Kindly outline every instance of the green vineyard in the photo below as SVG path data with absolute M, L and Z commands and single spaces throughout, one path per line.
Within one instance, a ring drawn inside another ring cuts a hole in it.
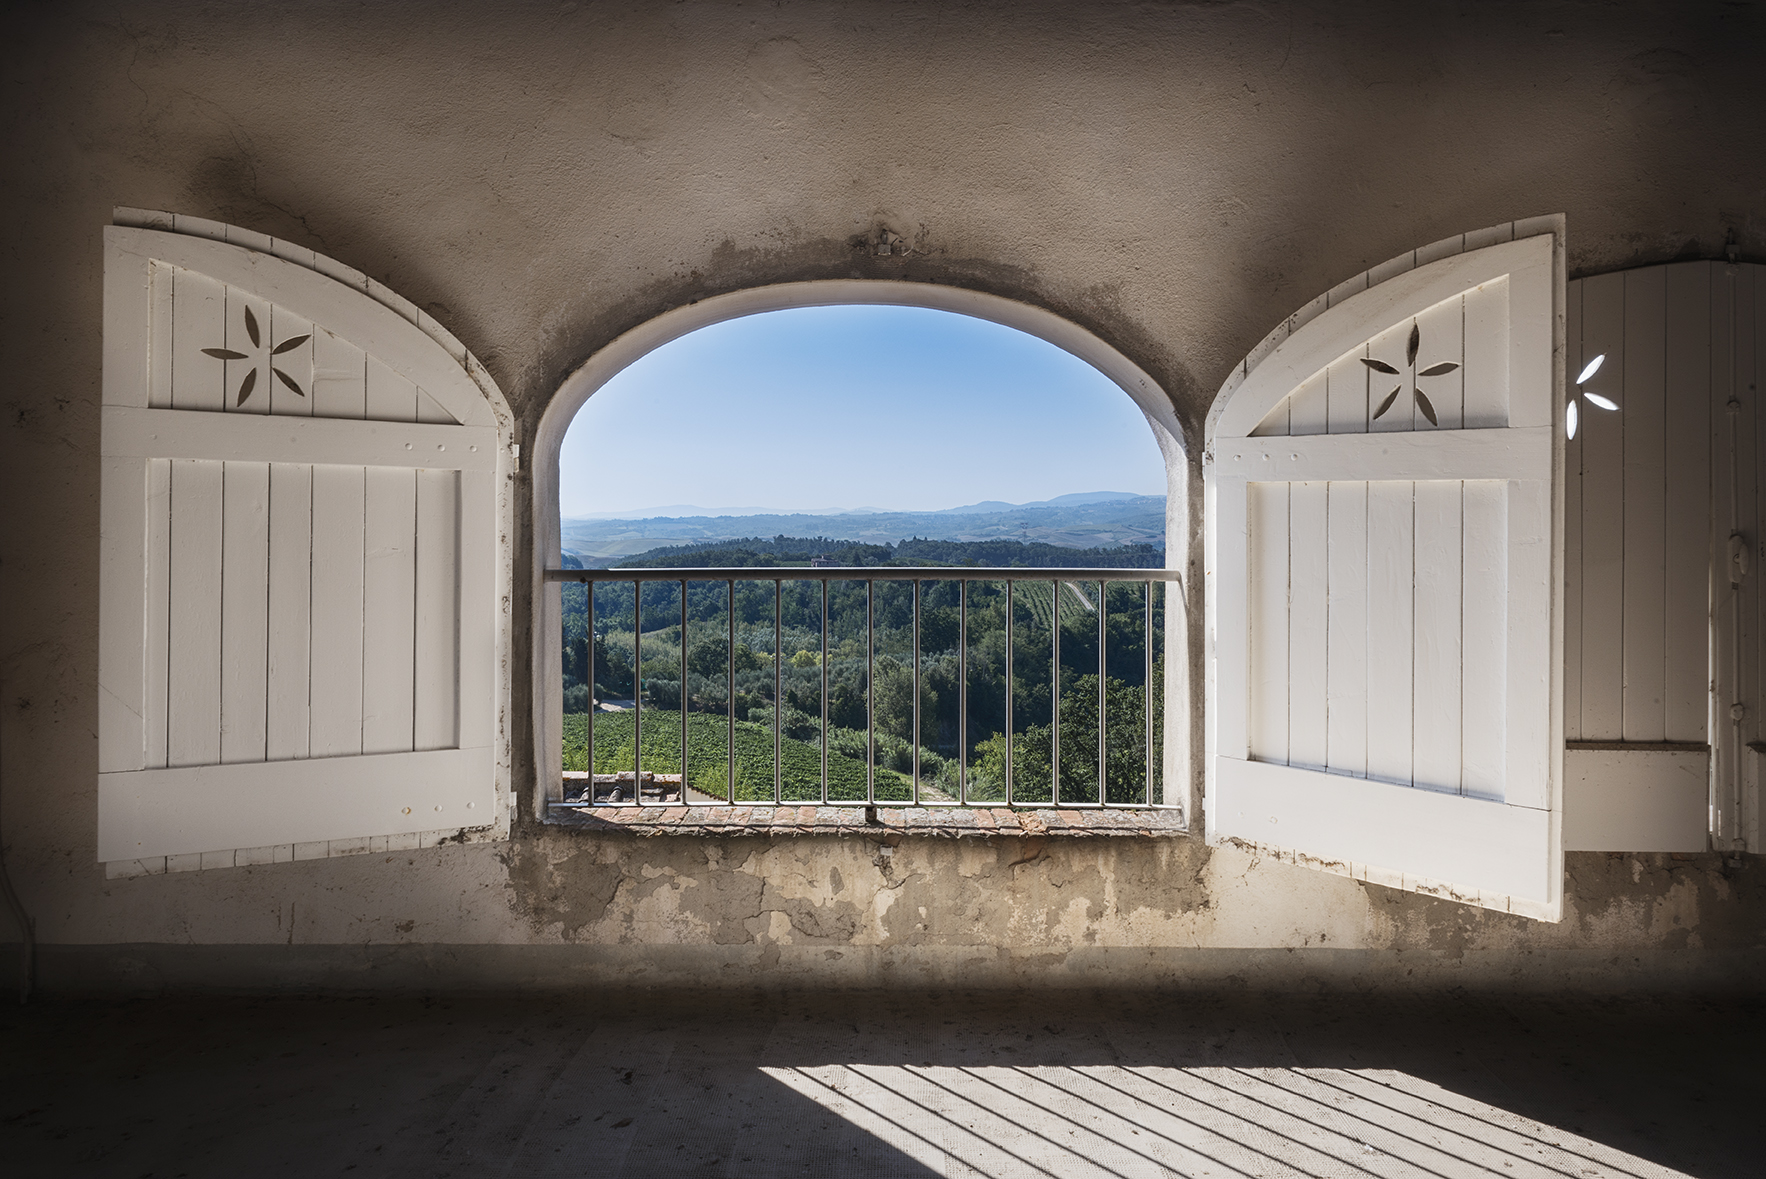
M 687 782 L 694 791 L 721 800 L 727 798 L 729 779 L 729 731 L 726 717 L 689 712 L 687 728 Z M 774 735 L 772 727 L 738 720 L 735 724 L 736 801 L 772 801 L 774 785 Z M 681 712 L 644 708 L 642 726 L 642 770 L 654 773 L 681 774 Z M 779 742 L 783 801 L 821 801 L 821 746 L 786 737 Z M 634 712 L 595 713 L 595 773 L 612 773 L 633 771 Z M 862 761 L 830 751 L 828 758 L 829 798 L 838 801 L 863 801 L 866 796 L 866 767 Z M 563 768 L 567 771 L 588 771 L 588 714 L 566 714 L 563 719 Z M 913 798 L 910 780 L 892 771 L 876 769 L 876 800 L 905 803 Z

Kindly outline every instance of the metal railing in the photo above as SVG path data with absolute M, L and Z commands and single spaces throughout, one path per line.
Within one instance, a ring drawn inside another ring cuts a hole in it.
M 961 567 L 831 567 L 777 568 L 548 569 L 546 581 L 585 586 L 588 716 L 583 728 L 585 771 L 564 772 L 564 789 L 547 806 L 570 808 L 600 805 L 688 806 L 855 805 L 1058 807 L 1180 807 L 1180 801 L 1165 803 L 1160 758 L 1163 719 L 1155 676 L 1155 646 L 1163 637 L 1156 624 L 1155 586 L 1182 582 L 1175 570 L 1124 568 L 1024 569 Z M 750 796 L 738 798 L 737 723 L 737 685 L 737 584 L 772 583 L 771 796 L 754 797 L 753 781 L 742 781 Z M 956 790 L 951 793 L 922 780 L 922 590 L 927 584 L 958 583 Z M 830 584 L 864 582 L 864 658 L 865 766 L 862 798 L 854 788 L 830 790 Z M 721 798 L 704 777 L 690 777 L 689 585 L 724 583 L 726 778 Z M 819 650 L 810 653 L 819 673 L 820 784 L 805 797 L 801 780 L 786 797 L 784 605 L 788 583 L 820 583 Z M 879 583 L 912 582 L 911 776 L 883 770 L 894 781 L 888 797 L 879 797 L 876 610 Z M 970 586 L 1004 584 L 1004 721 L 1003 780 L 977 791 L 970 756 Z M 644 586 L 672 582 L 679 588 L 679 774 L 655 773 L 645 769 Z M 596 682 L 601 634 L 596 627 L 596 586 L 631 586 L 631 771 L 596 774 Z M 1014 710 L 1016 592 L 1028 582 L 1048 585 L 1048 657 L 1050 689 L 1047 715 L 1047 779 L 1022 790 L 1014 765 L 1015 745 L 1039 729 L 1019 733 Z M 1064 786 L 1061 756 L 1063 702 L 1061 654 L 1063 585 L 1096 621 L 1096 780 Z M 1131 687 L 1108 676 L 1110 585 L 1141 588 L 1141 735 L 1144 763 L 1131 772 L 1120 763 L 1113 783 L 1109 755 L 1125 722 L 1108 711 L 1111 687 Z M 1080 588 L 1087 582 L 1098 585 L 1095 605 Z

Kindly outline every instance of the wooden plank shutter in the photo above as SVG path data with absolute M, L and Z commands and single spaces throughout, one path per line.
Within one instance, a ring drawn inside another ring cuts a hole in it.
M 1207 824 L 1210 841 L 1239 840 L 1330 871 L 1555 921 L 1561 912 L 1561 718 L 1558 711 L 1561 440 L 1556 411 L 1562 341 L 1560 235 L 1504 230 L 1420 251 L 1331 294 L 1248 365 L 1211 414 L 1206 490 L 1210 689 Z
M 119 226 L 106 229 L 105 348 L 102 437 L 99 860 L 116 861 L 492 826 L 497 795 L 493 733 L 496 694 L 499 434 L 492 406 L 458 358 L 405 315 L 319 269 L 234 243 L 165 230 Z

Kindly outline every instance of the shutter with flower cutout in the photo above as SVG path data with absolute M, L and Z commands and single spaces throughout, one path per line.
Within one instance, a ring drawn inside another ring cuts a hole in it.
M 1207 823 L 1211 841 L 1238 840 L 1314 867 L 1555 921 L 1561 908 L 1561 748 L 1556 622 L 1561 562 L 1561 437 L 1554 412 L 1562 318 L 1561 229 L 1554 219 L 1452 240 L 1404 257 L 1317 301 L 1248 361 L 1211 414 L 1206 487 L 1210 688 Z
M 497 786 L 493 754 L 498 436 L 493 409 L 460 360 L 422 328 L 346 280 L 255 248 L 167 230 L 114 226 L 106 230 L 101 574 L 99 860 L 127 861 L 246 848 L 260 849 L 490 825 Z

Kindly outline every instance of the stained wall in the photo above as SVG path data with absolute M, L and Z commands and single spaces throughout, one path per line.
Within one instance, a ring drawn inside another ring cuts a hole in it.
M 0 844 L 42 944 L 45 983 L 359 986 L 725 981 L 732 985 L 1135 985 L 1238 980 L 1250 985 L 1728 986 L 1759 978 L 1766 910 L 1760 867 L 1705 857 L 1571 855 L 1566 920 L 1551 927 L 1352 882 L 1185 837 L 1129 839 L 636 838 L 518 826 L 511 841 L 114 881 L 94 861 L 101 230 L 115 204 L 180 211 L 282 236 L 360 268 L 432 313 L 486 362 L 528 432 L 570 369 L 620 332 L 683 302 L 767 282 L 878 276 L 962 285 L 1041 305 L 1097 333 L 1161 382 L 1197 445 L 1208 402 L 1231 366 L 1281 318 L 1330 286 L 1402 251 L 1471 228 L 1564 211 L 1573 276 L 1683 258 L 1766 258 L 1766 160 L 1757 5 L 1071 4 L 818 3 L 260 5 L 174 2 L 48 5 L 7 15 L 3 332 L 10 378 L 0 392 L 6 522 L 0 547 Z M 530 532 L 521 522 L 512 616 L 525 653 Z M 531 705 L 520 666 L 510 714 L 521 781 Z M 868 246 L 888 230 L 912 251 L 880 258 Z

